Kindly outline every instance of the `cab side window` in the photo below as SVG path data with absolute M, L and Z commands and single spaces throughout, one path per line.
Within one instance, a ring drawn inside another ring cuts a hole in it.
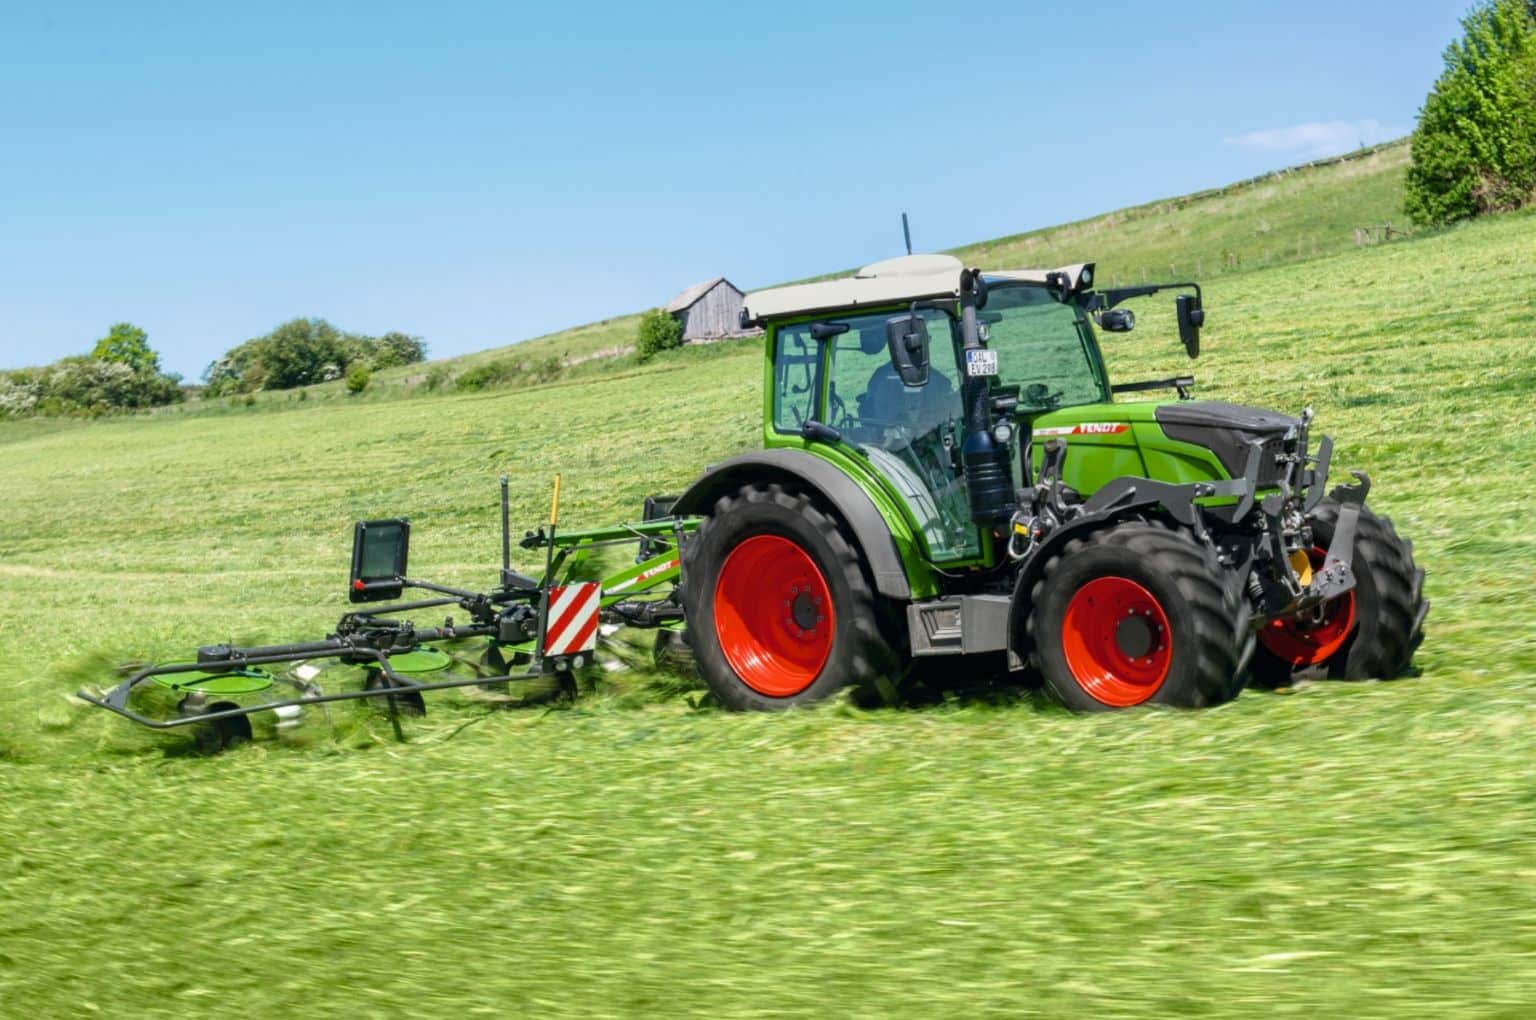
M 818 377 L 819 345 L 811 339 L 808 324 L 778 328 L 775 332 L 773 419 L 775 429 L 782 432 L 798 432 L 804 422 L 815 417 L 815 390 Z

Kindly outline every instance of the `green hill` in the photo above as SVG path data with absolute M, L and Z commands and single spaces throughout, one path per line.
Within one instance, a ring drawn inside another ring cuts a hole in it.
M 951 252 L 986 269 L 1055 266 L 1096 259 L 1103 280 L 1125 282 L 1175 277 L 1202 281 L 1347 251 L 1355 247 L 1355 228 L 1401 222 L 1403 175 L 1409 158 L 1406 139 L 1348 155 L 1273 173 L 1222 188 L 1119 210 L 1086 220 L 976 243 Z M 375 398 L 430 386 L 452 388 L 453 380 L 466 371 L 500 360 L 532 368 L 549 359 L 576 365 L 578 377 L 628 366 L 639 312 L 461 356 L 376 373 L 373 386 Z M 341 382 L 313 388 L 312 396 L 343 397 Z M 291 401 L 291 393 L 258 394 L 258 402 Z M 202 410 L 201 404 L 162 413 Z M 658 304 L 671 296 L 658 294 Z
M 611 678 L 571 709 L 497 711 L 445 695 L 397 746 L 379 716 L 343 708 L 303 731 L 206 760 L 69 699 L 76 684 L 127 656 L 184 654 L 210 640 L 322 636 L 340 610 L 350 520 L 402 512 L 414 518 L 413 569 L 451 582 L 489 583 L 497 553 L 494 476 L 514 476 L 514 522 L 539 520 L 553 471 L 565 472 L 564 519 L 599 524 L 633 515 L 645 493 L 676 489 L 704 464 L 754 443 L 762 370 L 758 344 L 715 345 L 522 389 L 410 399 L 313 400 L 278 413 L 172 414 L 75 425 L 0 423 L 0 860 L 0 999 L 38 1015 L 327 1014 L 342 1000 L 361 1015 L 837 1015 L 1258 1016 L 1523 1015 L 1536 977 L 1531 841 L 1536 825 L 1535 581 L 1536 541 L 1519 512 L 1536 469 L 1535 214 L 1519 214 L 1361 250 L 1347 236 L 1318 257 L 1211 276 L 1200 394 L 1292 409 L 1310 403 L 1339 442 L 1334 467 L 1370 470 L 1373 504 L 1415 540 L 1434 604 L 1418 677 L 1390 684 L 1315 684 L 1202 712 L 1068 716 L 1032 701 L 867 712 L 836 704 L 783 716 L 735 716 L 698 708 L 636 674 Z M 1191 206 L 1146 214 L 1141 246 L 1084 251 L 1122 275 L 1137 272 L 1133 251 L 1175 251 L 1165 216 L 1212 240 L 1253 230 L 1252 203 L 1306 207 L 1287 179 L 1230 196 L 1242 224 L 1198 226 Z M 1105 344 L 1113 375 L 1125 381 L 1186 367 L 1163 308 Z M 1075 226 L 1036 240 L 1041 261 L 1066 261 Z M 1357 176 L 1373 194 L 1387 177 Z

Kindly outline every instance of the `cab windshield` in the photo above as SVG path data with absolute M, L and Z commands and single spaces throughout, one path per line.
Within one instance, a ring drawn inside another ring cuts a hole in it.
M 985 308 L 979 315 L 989 329 L 989 347 L 998 353 L 998 385 L 1008 388 L 1018 387 L 1020 411 L 1029 415 L 1062 407 L 1110 401 L 1111 397 L 1085 318 L 1074 305 L 1058 301 L 1051 289 L 1037 285 L 994 283 L 989 287 Z

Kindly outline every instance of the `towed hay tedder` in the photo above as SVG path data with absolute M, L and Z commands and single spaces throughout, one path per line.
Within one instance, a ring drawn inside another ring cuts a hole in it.
M 197 725 L 224 746 L 252 737 L 251 715 L 272 711 L 280 725 L 297 720 L 304 707 L 358 699 L 383 699 L 399 734 L 399 714 L 425 714 L 423 692 L 554 679 L 566 693 L 574 693 L 573 673 L 594 662 L 602 628 L 623 624 L 641 627 L 670 627 L 681 623 L 682 611 L 675 598 L 681 541 L 698 522 L 669 516 L 657 520 L 648 501 L 646 522 L 597 530 L 563 533 L 558 530 L 560 477 L 556 475 L 549 524 L 525 535 L 519 545 L 546 554 L 543 576 L 536 580 L 512 569 L 506 477 L 501 478 L 502 562 L 498 584 L 487 592 L 472 591 L 408 578 L 410 522 L 404 518 L 356 522 L 347 597 L 353 604 L 388 603 L 347 612 L 324 640 L 247 648 L 221 644 L 199 647 L 195 661 L 142 666 L 105 693 L 79 692 L 80 698 L 157 730 Z M 597 549 L 638 544 L 635 565 L 594 581 L 575 579 L 584 560 Z M 316 681 L 327 662 L 362 668 L 363 684 L 355 689 L 326 692 Z M 174 714 L 159 719 L 135 708 L 138 692 L 148 684 L 178 696 Z M 406 615 L 449 607 L 468 615 L 461 623 L 449 617 L 440 626 L 420 627 Z M 436 645 L 458 646 L 467 640 L 484 644 L 478 656 L 451 655 Z M 435 594 L 433 598 L 395 602 L 409 589 Z M 445 675 L 454 666 L 470 671 L 471 677 Z

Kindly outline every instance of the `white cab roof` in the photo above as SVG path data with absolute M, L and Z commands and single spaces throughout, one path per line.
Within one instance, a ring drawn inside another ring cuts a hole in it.
M 923 254 L 897 257 L 866 266 L 851 277 L 775 288 L 749 293 L 744 302 L 748 317 L 753 320 L 782 318 L 794 315 L 912 301 L 958 298 L 964 264 L 957 258 L 946 255 Z M 1078 284 L 1085 265 L 1076 265 L 1054 270 L 1012 270 L 983 273 L 987 277 L 1043 284 L 1050 273 L 1064 273 L 1074 289 Z

